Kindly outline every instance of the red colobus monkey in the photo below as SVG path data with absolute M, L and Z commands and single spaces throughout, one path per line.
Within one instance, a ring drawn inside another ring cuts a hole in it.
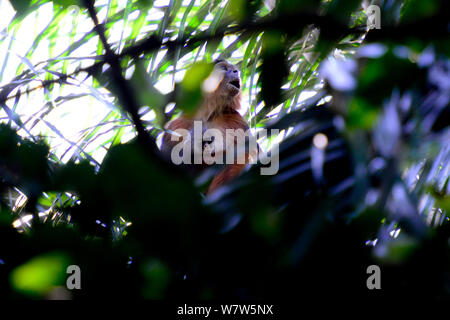
M 202 144 L 202 150 L 209 147 L 211 156 L 221 155 L 227 157 L 226 153 L 232 150 L 241 150 L 241 161 L 234 161 L 230 164 L 229 162 L 215 175 L 207 191 L 207 196 L 224 184 L 238 176 L 252 159 L 257 151 L 257 147 L 251 145 L 243 150 L 236 145 L 244 140 L 240 138 L 247 139 L 245 145 L 248 145 L 249 126 L 245 120 L 238 111 L 241 107 L 241 82 L 238 69 L 234 65 L 222 60 L 217 60 L 215 64 L 212 76 L 217 86 L 205 95 L 201 105 L 195 114 L 191 117 L 184 115 L 168 123 L 163 137 L 161 149 L 166 155 L 171 155 L 175 146 L 181 142 L 186 143 L 192 138 L 195 120 L 200 122 L 204 133 L 207 129 L 215 129 L 225 138 L 221 141 L 217 141 L 216 137 L 212 137 L 209 144 Z M 236 135 L 232 136 L 227 135 L 227 129 L 233 129 Z M 211 164 L 203 160 L 200 167 L 204 168 Z M 194 150 L 191 142 L 189 145 L 190 151 Z

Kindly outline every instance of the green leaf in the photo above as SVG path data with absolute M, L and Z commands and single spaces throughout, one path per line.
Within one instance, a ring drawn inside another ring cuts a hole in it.
M 328 14 L 330 15 L 337 20 L 339 20 L 343 22 L 343 23 L 347 23 L 349 21 L 350 15 L 353 11 L 355 11 L 360 5 L 361 7 L 361 1 L 359 0 L 333 0 L 328 3 L 328 5 L 326 9 Z
M 197 109 L 200 105 L 201 101 L 203 97 L 202 90 L 202 85 L 204 81 L 211 73 L 213 69 L 213 65 L 208 63 L 197 63 L 187 70 L 185 75 L 180 85 L 181 92 L 177 98 L 177 107 L 182 110 L 188 114 L 193 114 Z
M 418 20 L 432 16 L 438 12 L 439 6 L 438 2 L 435 0 L 429 0 L 425 1 L 417 0 L 409 0 L 405 1 L 400 13 L 401 19 L 403 23 L 413 22 Z
M 391 52 L 389 52 L 377 59 L 368 59 L 361 69 L 358 80 L 357 95 L 360 100 L 366 100 L 366 104 L 379 105 L 389 96 L 394 88 L 398 88 L 402 92 L 405 90 L 422 86 L 425 73 L 425 69 L 420 69 L 416 64 L 407 59 L 400 59 Z
M 261 94 L 266 106 L 272 106 L 280 102 L 281 98 L 281 87 L 288 73 L 285 58 L 284 46 L 282 34 L 275 31 L 264 33 L 263 38 L 262 56 L 263 62 L 260 78 L 261 84 Z
M 371 129 L 375 122 L 378 116 L 379 110 L 379 106 L 373 105 L 369 103 L 366 99 L 363 99 L 356 97 L 350 102 L 348 113 L 347 124 L 350 129 L 362 128 L 363 129 Z
M 31 2 L 30 0 L 10 0 L 10 2 L 13 7 L 17 12 L 18 15 L 22 15 L 26 13 L 29 8 L 30 8 Z
M 295 0 L 279 0 L 275 9 L 282 13 L 286 13 L 290 14 L 298 12 L 315 12 L 318 8 L 320 6 L 321 2 L 316 0 L 301 0 L 303 1 Z
M 146 262 L 141 265 L 141 272 L 145 278 L 142 290 L 142 294 L 145 299 L 161 299 L 165 296 L 165 292 L 167 288 L 172 277 L 170 269 L 162 262 L 158 260 L 155 260 Z
M 261 6 L 263 2 L 262 0 L 232 0 L 228 2 L 229 4 L 229 8 L 228 12 L 235 20 L 239 21 L 250 20 Z
M 79 0 L 52 0 L 54 4 L 61 6 L 64 8 L 66 8 L 73 5 L 78 6 L 80 5 Z
M 52 252 L 35 257 L 13 270 L 10 275 L 10 280 L 12 287 L 18 292 L 30 296 L 41 296 L 49 292 L 57 286 L 61 286 L 65 285 L 66 274 L 66 270 L 70 263 L 70 259 L 67 254 L 60 252 Z

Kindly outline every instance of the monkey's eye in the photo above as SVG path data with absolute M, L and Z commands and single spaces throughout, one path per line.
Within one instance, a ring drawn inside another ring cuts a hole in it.
M 227 68 L 224 64 L 223 66 L 222 64 L 221 69 L 227 71 Z

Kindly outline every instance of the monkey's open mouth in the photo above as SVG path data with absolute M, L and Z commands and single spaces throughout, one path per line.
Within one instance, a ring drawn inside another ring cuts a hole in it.
M 230 81 L 229 84 L 230 84 L 239 89 L 240 89 L 240 84 L 239 80 L 232 80 L 234 81 Z

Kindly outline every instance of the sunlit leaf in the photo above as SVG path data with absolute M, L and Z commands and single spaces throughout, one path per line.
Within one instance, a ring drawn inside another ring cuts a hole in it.
M 201 63 L 197 63 L 190 68 L 186 73 L 185 77 L 180 84 L 180 91 L 177 102 L 177 107 L 186 112 L 191 114 L 195 112 L 200 105 L 199 105 L 203 96 L 202 89 L 202 84 L 210 74 L 213 68 L 213 64 Z

